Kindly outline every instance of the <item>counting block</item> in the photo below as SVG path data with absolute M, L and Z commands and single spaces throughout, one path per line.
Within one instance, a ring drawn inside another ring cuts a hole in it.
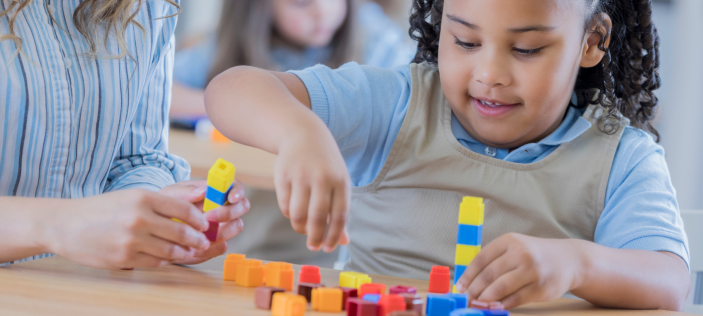
M 372 279 L 367 275 L 362 273 L 347 271 L 340 273 L 339 280 L 339 286 L 342 287 L 354 288 L 359 289 L 362 284 L 372 283 Z
M 243 254 L 228 254 L 224 262 L 223 273 L 223 280 L 232 281 L 236 281 L 237 266 L 240 262 L 244 261 L 246 256 Z
M 362 299 L 365 301 L 373 302 L 374 303 L 378 303 L 382 296 L 381 294 L 366 294 L 362 296 Z
M 430 273 L 429 282 L 428 292 L 433 293 L 438 293 L 443 294 L 449 292 L 451 283 L 451 280 L 449 272 L 449 268 L 445 266 L 433 266 Z
M 383 284 L 375 283 L 366 283 L 368 284 L 363 284 L 359 287 L 358 296 L 362 297 L 366 294 L 385 294 L 385 287 L 387 287 Z
M 264 281 L 267 286 L 278 287 L 282 288 L 288 291 L 292 291 L 294 287 L 294 277 L 295 273 L 292 267 L 292 264 L 283 262 L 271 262 L 264 265 L 265 276 Z
M 253 259 L 245 259 L 238 263 L 236 268 L 237 270 L 235 283 L 240 286 L 249 287 L 259 287 L 263 285 L 263 276 L 264 272 L 262 264 L 262 261 Z
M 341 289 L 337 288 L 313 288 L 312 291 L 312 306 L 313 310 L 323 312 L 338 313 L 342 311 L 343 293 Z
M 285 290 L 280 288 L 270 287 L 257 287 L 255 293 L 255 304 L 257 308 L 269 310 L 271 309 L 272 298 L 275 293 L 281 292 L 285 292 Z
M 464 273 L 467 267 L 468 266 L 461 265 L 457 265 L 455 266 L 454 277 L 453 281 L 454 280 L 453 284 L 456 284 L 461 277 Z
M 347 316 L 377 316 L 378 305 L 372 302 L 366 301 L 356 298 L 349 298 L 345 308 L 347 312 Z
M 482 198 L 465 196 L 467 197 L 463 197 L 460 207 L 459 218 L 458 223 L 468 225 L 483 225 L 484 221 L 484 210 L 485 206 Z
M 316 288 L 324 287 L 324 285 L 320 284 L 300 283 L 298 283 L 298 288 L 297 293 L 302 296 L 308 301 L 306 302 L 311 302 L 312 298 L 312 290 Z
M 484 316 L 509 316 L 510 314 L 510 312 L 506 310 L 484 310 L 483 312 L 482 310 Z
M 458 227 L 457 244 L 466 245 L 480 246 L 482 241 L 482 231 L 483 225 L 471 225 L 459 224 Z
M 475 257 L 477 256 L 481 249 L 481 246 L 457 245 L 456 249 L 455 264 L 458 265 L 468 266 Z
M 210 211 L 220 206 L 228 204 L 227 197 L 233 185 L 235 176 L 235 169 L 232 164 L 220 158 L 219 158 L 209 170 L 208 173 L 206 197 L 204 201 L 203 211 L 206 212 Z M 209 227 L 204 233 L 209 241 L 216 241 L 218 233 L 219 222 L 209 221 Z
M 398 285 L 390 288 L 389 289 L 389 294 L 395 294 L 408 293 L 415 294 L 417 291 L 415 287 L 414 287 Z
M 304 316 L 307 308 L 307 302 L 304 297 L 299 295 L 291 294 L 283 292 L 273 294 L 273 300 L 271 308 L 272 312 L 272 316 Z
M 320 268 L 316 266 L 304 265 L 300 268 L 299 278 L 298 282 L 306 283 L 319 284 L 321 281 L 321 275 L 319 269 Z
M 358 290 L 354 288 L 353 288 L 337 287 L 342 290 L 343 296 L 343 301 L 342 308 L 345 309 L 346 307 L 346 303 L 349 298 L 354 298 L 358 297 Z
M 426 308 L 425 312 L 427 316 L 448 316 L 452 311 L 456 309 L 456 303 L 454 299 L 445 295 L 436 295 L 428 294 Z
M 399 293 L 401 294 L 397 294 L 402 297 L 405 301 L 406 305 L 406 310 L 416 312 L 418 316 L 421 316 L 423 311 L 423 300 L 420 295 L 416 294 L 408 293 Z
M 469 299 L 468 294 L 462 293 L 450 293 L 446 296 L 453 298 L 455 301 L 455 308 L 459 309 L 464 308 L 468 308 Z
M 405 301 L 401 296 L 393 294 L 389 295 L 382 295 L 380 299 L 377 304 L 378 304 L 378 316 L 388 316 L 391 312 L 398 311 L 406 311 L 406 305 Z
M 460 309 L 457 309 L 451 312 L 449 316 L 483 316 L 484 312 L 480 310 L 472 308 L 464 308 Z

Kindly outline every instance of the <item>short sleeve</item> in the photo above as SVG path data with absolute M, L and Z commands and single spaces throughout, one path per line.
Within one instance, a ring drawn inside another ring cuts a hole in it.
M 407 112 L 410 90 L 410 82 L 409 65 L 392 70 L 369 66 L 361 66 L 355 63 L 349 63 L 335 70 L 320 65 L 299 71 L 290 71 L 301 79 L 307 88 L 311 101 L 313 111 L 325 122 L 338 144 L 351 176 L 353 185 L 362 186 L 371 182 L 379 172 L 386 160 Z
M 216 44 L 214 36 L 195 46 L 180 50 L 176 52 L 173 71 L 173 77 L 174 81 L 183 85 L 196 89 L 204 89 L 207 85 L 207 77 L 215 56 Z
M 623 134 L 614 158 L 607 187 L 605 205 L 595 231 L 595 243 L 615 248 L 673 252 L 682 258 L 688 265 L 690 258 L 687 239 L 665 158 L 663 148 L 654 142 L 651 136 L 641 130 L 628 126 Z

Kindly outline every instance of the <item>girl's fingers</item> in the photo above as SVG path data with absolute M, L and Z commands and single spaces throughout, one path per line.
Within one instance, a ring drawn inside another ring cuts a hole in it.
M 180 246 L 180 245 L 153 236 L 149 236 L 145 242 L 141 246 L 140 252 L 146 254 L 165 260 L 172 261 L 183 260 L 193 255 L 195 252 L 190 250 L 194 248 Z
M 206 230 L 209 225 L 202 211 L 198 209 L 191 203 L 164 195 L 155 193 L 149 193 L 148 198 L 150 201 L 151 208 L 158 214 L 168 219 L 175 218 L 180 220 L 198 230 L 202 231 Z
M 291 187 L 291 183 L 286 180 L 278 180 L 283 177 L 275 177 L 274 181 L 277 200 L 278 202 L 279 208 L 284 216 L 290 220 L 290 210 L 289 205 L 290 207 Z
M 348 198 L 346 190 L 343 188 L 337 188 L 332 192 L 331 211 L 329 218 L 329 225 L 323 249 L 325 252 L 329 252 L 333 251 L 337 244 L 341 242 L 341 237 L 345 235 L 346 229 L 345 225 L 348 216 Z
M 243 229 L 243 223 L 242 219 L 238 218 L 231 221 L 221 224 L 218 231 L 217 241 L 220 242 L 220 241 L 225 242 L 230 239 L 238 235 Z
M 330 208 L 331 198 L 331 193 L 328 187 L 323 185 L 317 185 L 312 191 L 307 221 L 307 246 L 310 250 L 315 251 L 319 250 L 325 231 L 327 224 L 327 220 Z
M 484 249 L 483 248 L 472 261 L 456 284 L 457 291 L 464 292 L 468 289 L 469 285 L 473 283 L 475 278 L 493 261 L 507 252 L 507 243 L 501 242 L 501 237 L 488 244 Z
M 186 224 L 177 222 L 169 219 L 157 216 L 151 220 L 151 228 L 152 226 L 151 234 L 154 236 L 173 243 L 186 247 L 192 247 L 198 249 L 206 249 L 210 243 L 202 232 L 196 230 L 192 227 Z
M 487 302 L 500 301 L 513 294 L 522 288 L 530 284 L 534 280 L 534 276 L 528 271 L 517 268 L 519 269 L 514 269 L 500 276 L 483 290 L 480 295 L 476 296 L 478 300 Z
M 293 229 L 300 234 L 307 234 L 306 228 L 308 213 L 310 194 L 310 188 L 305 184 L 299 183 L 292 186 L 292 191 L 290 201 L 290 219 Z
M 484 291 L 497 280 L 507 273 L 513 271 L 519 267 L 520 262 L 516 260 L 511 260 L 507 253 L 505 253 L 491 262 L 473 279 L 473 281 L 469 284 L 467 292 L 470 298 L 477 298 L 482 296 Z
M 212 210 L 205 213 L 205 216 L 208 221 L 224 222 L 228 222 L 239 218 L 248 212 L 250 208 L 250 203 L 247 198 L 243 198 L 232 204 L 225 205 Z
M 538 299 L 541 292 L 538 285 L 532 283 L 524 286 L 508 296 L 504 298 L 501 302 L 506 310 L 528 303 L 533 302 L 539 301 Z
M 340 237 L 339 241 L 339 245 L 345 245 L 349 244 L 350 241 L 349 234 L 345 225 L 344 229 L 341 236 Z
M 178 199 L 193 203 L 204 200 L 207 185 L 206 181 L 182 181 L 172 185 L 168 186 L 162 189 L 159 193 Z
M 235 204 L 241 200 L 245 197 L 245 190 L 243 185 L 240 181 L 236 180 L 235 179 L 234 185 L 228 196 L 228 200 L 231 204 Z

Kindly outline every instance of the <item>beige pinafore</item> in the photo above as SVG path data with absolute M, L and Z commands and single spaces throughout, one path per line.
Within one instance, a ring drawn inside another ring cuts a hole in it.
M 623 130 L 629 121 L 623 117 L 619 130 L 611 135 L 600 132 L 593 112 L 603 110 L 598 106 L 590 105 L 583 116 L 592 124 L 591 128 L 572 141 L 561 145 L 545 158 L 535 163 L 521 164 L 504 161 L 475 153 L 461 145 L 451 131 L 451 109 L 443 94 L 436 66 L 429 64 L 411 64 L 410 69 L 412 87 L 409 108 L 399 133 L 385 164 L 372 183 L 353 189 L 352 205 L 348 228 L 352 242 L 348 246 L 350 257 L 345 269 L 365 272 L 419 279 L 427 279 L 432 265 L 454 266 L 459 205 L 463 196 L 484 197 L 485 219 L 483 233 L 483 247 L 501 235 L 511 232 L 546 238 L 575 238 L 593 241 L 595 228 L 604 206 L 604 199 L 612 161 Z

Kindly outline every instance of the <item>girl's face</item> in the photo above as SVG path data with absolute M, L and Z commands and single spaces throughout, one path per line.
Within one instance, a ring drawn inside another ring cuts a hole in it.
M 346 0 L 273 0 L 273 12 L 275 28 L 280 35 L 286 40 L 297 46 L 306 47 L 323 47 L 329 45 L 335 33 L 343 23 L 347 14 L 347 4 Z
M 585 23 L 585 1 L 558 0 L 445 0 L 438 53 L 438 64 L 443 91 L 460 123 L 475 139 L 487 145 L 502 148 L 516 148 L 527 143 L 539 141 L 557 128 L 561 122 L 569 102 L 582 59 L 588 47 L 584 31 Z

